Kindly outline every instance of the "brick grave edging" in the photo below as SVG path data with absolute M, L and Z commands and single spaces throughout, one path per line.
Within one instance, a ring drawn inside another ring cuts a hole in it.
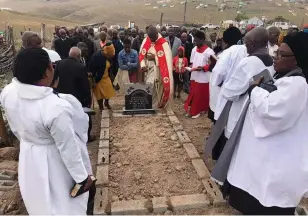
M 109 161 L 110 115 L 109 111 L 103 111 L 102 113 L 100 139 L 99 146 L 97 167 L 97 171 L 96 175 L 97 179 L 97 190 L 95 200 L 94 215 L 112 214 L 116 215 L 125 214 L 134 214 L 163 213 L 168 210 L 172 211 L 204 208 L 210 205 L 220 205 L 225 203 L 225 202 L 219 189 L 216 184 L 210 178 L 210 174 L 208 170 L 196 149 L 190 139 L 172 110 L 167 110 L 167 115 L 171 123 L 180 143 L 187 153 L 196 171 L 206 190 L 206 194 L 197 194 L 166 197 L 157 197 L 150 199 L 111 202 L 108 200 L 109 194 L 108 188 L 109 184 Z M 112 117 L 133 117 L 131 116 L 124 116 L 119 112 L 115 111 Z M 159 111 L 156 115 L 167 116 Z M 146 115 L 137 115 L 141 117 Z

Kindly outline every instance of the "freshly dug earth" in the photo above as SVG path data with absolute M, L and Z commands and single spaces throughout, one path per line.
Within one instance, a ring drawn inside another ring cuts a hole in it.
M 179 143 L 167 116 L 150 116 L 148 117 L 114 118 L 111 121 L 110 135 L 112 140 L 110 153 L 111 155 L 109 177 L 110 175 L 110 194 L 112 201 L 121 200 L 126 200 L 147 198 L 163 196 L 185 195 L 203 192 L 203 186 L 194 169 L 187 154 Z

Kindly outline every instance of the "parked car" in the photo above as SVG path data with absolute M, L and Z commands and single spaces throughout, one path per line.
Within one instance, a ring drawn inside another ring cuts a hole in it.
M 220 26 L 209 23 L 210 24 L 207 24 L 201 27 L 200 29 L 202 30 L 206 30 L 211 29 L 216 30 L 220 29 Z
M 295 25 L 290 24 L 287 22 L 274 22 L 272 25 L 277 27 L 281 29 L 282 30 L 288 30 L 290 28 L 297 28 L 297 26 Z

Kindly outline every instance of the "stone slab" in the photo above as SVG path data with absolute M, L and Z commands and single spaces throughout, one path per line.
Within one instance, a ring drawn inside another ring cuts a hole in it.
M 182 143 L 189 143 L 192 141 L 190 139 L 185 131 L 177 131 L 177 134 L 179 138 L 179 141 Z
M 112 115 L 112 116 L 116 118 L 117 117 L 133 117 L 133 115 L 125 115 L 122 113 L 117 112 L 113 112 Z
M 110 206 L 108 209 L 108 187 L 104 187 L 102 188 L 98 188 L 96 189 L 96 193 L 94 203 L 94 215 L 103 215 L 111 213 L 110 210 Z
M 146 208 L 146 204 L 147 200 L 146 199 L 142 199 L 142 200 L 121 201 L 119 201 L 111 203 L 111 213 L 114 215 L 133 215 L 148 214 L 149 212 L 150 211 Z
M 110 118 L 102 118 L 101 121 L 101 128 L 109 128 L 110 126 Z
M 200 156 L 195 147 L 192 143 L 184 143 L 183 146 L 187 153 L 191 159 L 195 159 L 200 158 Z
M 101 148 L 100 150 L 99 148 L 98 155 L 98 165 L 103 164 L 109 164 L 109 148 Z
M 154 197 L 153 199 L 152 197 L 153 209 L 153 213 L 158 214 L 162 214 L 168 210 L 167 198 L 165 197 Z
M 167 109 L 167 115 L 170 116 L 175 115 L 175 114 L 172 109 Z
M 101 128 L 100 136 L 100 140 L 109 140 L 109 128 Z
M 97 166 L 97 170 L 96 175 L 97 180 L 96 185 L 99 186 L 108 186 L 109 180 L 109 169 L 108 165 L 99 165 L 101 166 Z
M 194 194 L 190 195 L 176 196 L 170 197 L 170 202 L 172 206 L 174 211 L 184 210 L 193 209 L 203 209 L 209 206 L 210 204 L 210 202 L 205 194 Z
M 210 178 L 210 174 L 202 159 L 192 159 L 192 163 L 200 179 Z
M 99 148 L 109 148 L 109 140 L 100 140 L 99 144 Z
M 206 192 L 209 196 L 210 200 L 211 203 L 216 206 L 226 204 L 226 202 L 223 198 L 222 194 L 215 182 L 210 179 L 203 179 L 202 182 L 205 188 Z
M 17 183 L 16 181 L 8 180 L 1 180 L 0 183 L 0 191 L 8 191 L 12 190 L 16 187 Z
M 171 115 L 173 116 L 168 116 L 170 121 L 171 121 L 172 124 L 180 124 L 179 120 L 178 119 L 175 115 Z
M 102 113 L 102 118 L 109 118 L 110 116 L 109 110 L 103 110 Z
M 0 180 L 14 180 L 17 176 L 17 172 L 8 170 L 4 170 L 0 172 Z
M 174 131 L 177 131 L 175 132 L 179 131 L 183 131 L 184 129 L 182 125 L 178 124 L 174 125 L 173 126 Z

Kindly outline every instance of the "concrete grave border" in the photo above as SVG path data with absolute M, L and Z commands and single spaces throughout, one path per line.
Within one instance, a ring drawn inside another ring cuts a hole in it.
M 190 139 L 175 114 L 171 109 L 165 110 L 158 110 L 156 114 L 149 114 L 152 116 L 167 116 L 170 121 L 180 143 L 188 155 L 198 175 L 204 186 L 206 193 L 204 194 L 197 194 L 166 197 L 157 197 L 150 199 L 111 202 L 109 199 L 109 161 L 110 133 L 110 116 L 115 117 L 139 117 L 148 116 L 150 115 L 123 115 L 121 110 L 118 110 L 111 112 L 105 109 L 102 113 L 100 138 L 98 155 L 97 170 L 96 175 L 97 179 L 97 191 L 95 199 L 94 215 L 101 215 L 112 214 L 117 215 L 140 214 L 149 214 L 153 213 L 158 214 L 162 214 L 168 210 L 172 211 L 194 209 L 201 209 L 211 205 L 216 206 L 226 204 L 218 187 L 210 178 L 210 173 Z

